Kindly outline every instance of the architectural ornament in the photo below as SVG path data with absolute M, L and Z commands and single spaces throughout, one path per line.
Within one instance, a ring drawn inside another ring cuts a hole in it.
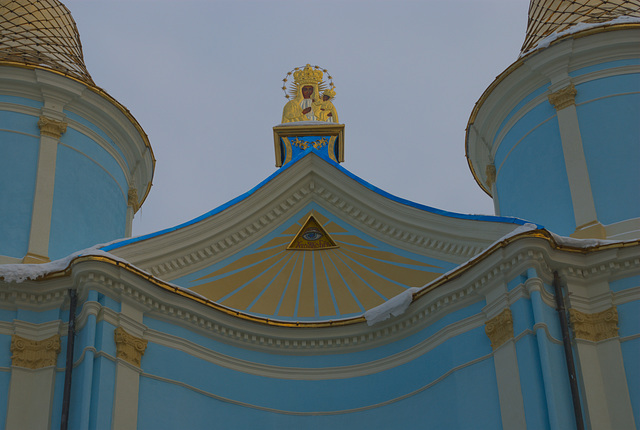
M 117 327 L 114 331 L 114 336 L 117 352 L 116 356 L 137 367 L 140 367 L 141 359 L 145 352 L 148 341 L 134 336 L 128 333 L 121 327 Z
M 596 342 L 612 338 L 618 337 L 618 317 L 617 308 L 614 306 L 606 310 L 598 313 L 589 314 L 581 312 L 575 309 L 569 309 L 570 320 L 574 333 L 575 339 L 582 339 Z
M 496 169 L 494 164 L 490 164 L 486 166 L 485 175 L 486 173 L 486 180 L 487 186 L 491 188 L 495 182 L 496 180 Z
M 52 119 L 45 116 L 40 116 L 38 123 L 38 126 L 42 135 L 52 137 L 58 140 L 64 132 L 65 134 L 67 127 L 67 123 L 65 122 Z
M 49 338 L 38 341 L 27 339 L 17 335 L 12 335 L 10 350 L 12 354 L 12 365 L 32 369 L 38 369 L 50 366 L 55 366 L 57 361 L 57 357 L 61 349 L 60 336 L 57 334 Z
M 551 104 L 555 107 L 556 111 L 558 111 L 575 104 L 575 98 L 577 91 L 574 85 L 570 83 L 570 85 L 553 93 L 549 94 L 548 99 Z
M 322 69 L 318 66 L 312 66 L 308 64 L 304 67 L 297 67 L 290 71 L 283 80 L 283 85 L 282 89 L 285 93 L 285 97 L 291 100 L 284 106 L 282 118 L 282 123 L 305 121 L 314 121 L 338 123 L 338 115 L 332 101 L 336 94 L 334 85 L 331 77 L 326 69 Z M 290 78 L 293 74 L 293 81 L 290 85 L 289 90 L 289 94 L 286 93 L 287 89 L 287 83 Z M 323 80 L 324 72 L 329 80 L 329 85 Z
M 128 201 L 127 205 L 132 207 L 135 214 L 137 212 L 140 206 L 138 197 L 137 190 L 136 188 L 129 188 L 128 193 Z
M 512 314 L 509 308 L 505 308 L 500 314 L 485 322 L 485 332 L 490 339 L 492 348 L 494 351 L 510 339 L 514 337 L 513 322 Z

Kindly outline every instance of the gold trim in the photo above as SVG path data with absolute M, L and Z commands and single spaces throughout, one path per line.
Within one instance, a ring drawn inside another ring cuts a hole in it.
M 568 107 L 575 104 L 575 97 L 577 93 L 576 87 L 572 83 L 566 87 L 559 90 L 548 95 L 548 100 L 554 107 L 557 112 Z
M 32 369 L 38 369 L 50 366 L 55 366 L 57 362 L 57 357 L 61 349 L 60 335 L 57 334 L 49 338 L 38 341 L 27 339 L 17 335 L 12 335 L 10 349 L 11 353 L 12 365 Z
M 575 309 L 569 309 L 570 320 L 574 333 L 575 339 L 582 339 L 596 342 L 617 337 L 619 336 L 618 331 L 618 315 L 616 305 L 602 312 L 590 314 L 581 312 Z
M 86 261 L 100 261 L 127 270 L 137 276 L 144 279 L 162 289 L 192 300 L 231 316 L 237 317 L 249 321 L 273 326 L 288 327 L 313 327 L 317 328 L 343 326 L 354 324 L 367 321 L 364 316 L 319 322 L 288 322 L 253 316 L 231 309 L 198 295 L 191 291 L 164 282 L 130 264 L 107 257 L 89 255 L 77 257 L 70 261 L 67 267 L 56 272 L 51 272 L 39 279 L 45 280 L 71 275 L 71 266 Z M 504 247 L 517 240 L 524 238 L 536 238 L 543 239 L 549 242 L 551 248 L 574 253 L 586 254 L 597 251 L 611 249 L 616 249 L 640 246 L 640 240 L 613 243 L 584 248 L 578 248 L 558 244 L 547 230 L 534 230 L 512 236 L 494 245 L 469 263 L 440 278 L 429 286 L 413 294 L 413 302 L 450 281 L 459 277 L 491 255 L 497 250 Z
M 490 339 L 492 348 L 494 351 L 509 340 L 514 337 L 513 322 L 512 314 L 509 308 L 505 308 L 500 314 L 485 322 L 485 333 Z
M 337 136 L 336 137 L 335 135 L 330 137 L 328 145 L 328 153 L 330 158 L 337 163 L 344 160 L 339 160 L 335 158 L 335 147 Z M 339 150 L 344 148 L 339 147 Z
M 140 367 L 141 359 L 144 354 L 147 347 L 148 341 L 134 336 L 128 333 L 121 327 L 117 327 L 114 331 L 114 338 L 116 345 L 116 356 L 137 367 Z
M 52 137 L 56 139 L 61 139 L 62 134 L 66 132 L 68 123 L 43 116 L 40 116 L 38 123 L 41 135 L 46 136 Z

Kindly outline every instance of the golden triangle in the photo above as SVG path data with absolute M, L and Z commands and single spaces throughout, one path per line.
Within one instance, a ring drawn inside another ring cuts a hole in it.
M 338 247 L 335 242 L 313 215 L 309 215 L 309 216 L 294 238 L 287 247 L 288 250 L 303 250 L 310 251 L 336 248 Z

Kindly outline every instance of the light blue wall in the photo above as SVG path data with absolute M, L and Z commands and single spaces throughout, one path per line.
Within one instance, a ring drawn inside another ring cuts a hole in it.
M 33 116 L 11 112 L 1 111 L 0 116 L 0 254 L 20 259 L 27 253 L 29 238 L 35 188 L 39 146 L 39 131 L 37 125 L 38 118 Z
M 495 159 L 497 171 L 496 187 L 501 216 L 514 216 L 535 222 L 558 234 L 569 235 L 575 231 L 575 223 L 571 197 L 561 144 L 558 124 L 553 109 L 548 106 L 540 105 L 515 124 L 503 140 Z
M 59 145 L 56 164 L 56 176 L 49 248 L 49 255 L 52 260 L 63 257 L 73 252 L 96 244 L 110 241 L 124 236 L 126 223 L 126 213 L 127 207 L 126 194 L 128 190 L 124 175 L 115 161 L 106 151 L 80 133 L 70 130 L 64 136 L 62 140 L 65 145 Z
M 606 225 L 625 220 L 640 217 L 640 198 L 632 198 L 640 196 L 640 77 L 637 73 L 594 80 L 577 86 L 576 102 L 581 134 L 598 220 Z

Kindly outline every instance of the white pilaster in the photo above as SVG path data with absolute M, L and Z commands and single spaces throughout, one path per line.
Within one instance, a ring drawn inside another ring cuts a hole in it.
M 50 429 L 55 380 L 55 365 L 35 370 L 13 366 L 12 369 L 8 400 L 6 430 Z

